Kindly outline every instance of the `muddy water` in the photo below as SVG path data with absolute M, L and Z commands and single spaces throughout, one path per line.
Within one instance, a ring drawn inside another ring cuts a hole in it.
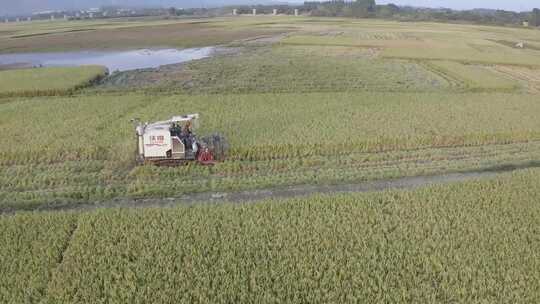
M 44 66 L 66 66 L 99 65 L 106 66 L 110 72 L 119 71 L 124 71 L 147 68 L 156 68 L 160 66 L 179 63 L 210 57 L 214 51 L 214 47 L 179 49 L 165 49 L 157 50 L 145 49 L 129 51 L 102 52 L 98 51 L 63 52 L 53 53 L 31 53 L 9 54 L 0 54 L 0 66 L 19 65 Z

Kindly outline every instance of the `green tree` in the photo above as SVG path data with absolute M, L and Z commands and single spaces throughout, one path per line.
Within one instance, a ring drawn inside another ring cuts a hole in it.
M 371 15 L 371 14 L 375 12 L 376 8 L 375 0 L 357 0 L 353 2 L 352 2 L 348 8 L 346 15 L 349 15 L 353 17 L 367 17 Z
M 533 10 L 532 15 L 531 22 L 530 22 L 532 26 L 540 26 L 540 9 L 536 8 L 534 9 Z
M 168 14 L 171 16 L 176 16 L 177 14 L 177 12 L 176 8 L 172 7 L 171 6 L 168 10 Z
M 377 15 L 384 18 L 388 18 L 399 12 L 399 7 L 394 4 L 390 4 L 386 5 L 381 5 L 376 7 L 377 9 Z

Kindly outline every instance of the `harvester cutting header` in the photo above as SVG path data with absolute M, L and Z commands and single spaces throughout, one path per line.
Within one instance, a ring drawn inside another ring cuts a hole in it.
M 223 136 L 216 134 L 204 137 L 199 139 L 195 133 L 199 125 L 199 114 L 188 114 L 190 115 L 174 116 L 169 120 L 150 123 L 141 123 L 139 119 L 132 120 L 136 123 L 136 133 L 138 140 L 137 162 L 141 164 L 148 163 L 160 165 L 174 165 L 183 164 L 192 161 L 196 161 L 204 165 L 211 165 L 217 160 L 223 160 L 228 149 L 228 145 L 226 140 Z

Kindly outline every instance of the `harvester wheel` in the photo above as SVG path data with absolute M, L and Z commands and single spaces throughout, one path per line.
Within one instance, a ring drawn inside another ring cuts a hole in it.
M 211 135 L 203 137 L 201 140 L 204 146 L 208 148 L 212 153 L 214 160 L 218 161 L 222 161 L 226 158 L 229 148 L 228 142 L 224 136 L 218 133 L 216 133 Z

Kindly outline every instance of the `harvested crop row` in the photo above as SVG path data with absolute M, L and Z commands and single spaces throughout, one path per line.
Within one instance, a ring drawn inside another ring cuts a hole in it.
M 0 167 L 0 210 L 34 209 L 44 205 L 53 206 L 74 205 L 81 203 L 113 200 L 119 198 L 145 198 L 168 197 L 200 192 L 215 191 L 234 191 L 308 184 L 358 183 L 362 181 L 473 170 L 496 170 L 501 166 L 527 167 L 539 165 L 533 161 L 540 158 L 540 143 L 535 143 L 498 146 L 488 146 L 448 149 L 431 149 L 415 151 L 404 151 L 384 153 L 361 153 L 348 155 L 324 156 L 284 159 L 269 161 L 227 161 L 210 168 L 195 165 L 176 168 L 168 168 L 147 166 L 127 169 L 118 167 L 116 162 L 90 161 L 58 163 L 49 165 Z

